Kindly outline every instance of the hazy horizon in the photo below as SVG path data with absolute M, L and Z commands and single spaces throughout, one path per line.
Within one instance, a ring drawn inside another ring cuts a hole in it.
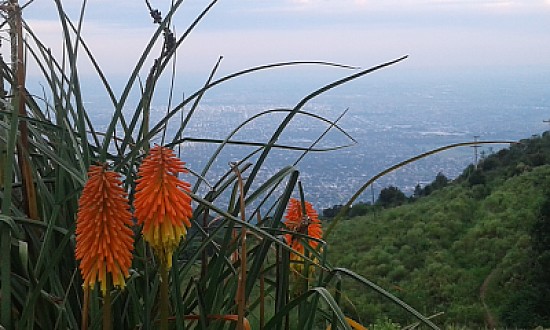
M 401 161 L 432 149 L 453 143 L 473 141 L 475 136 L 480 140 L 517 141 L 550 129 L 543 120 L 550 119 L 550 75 L 542 73 L 464 72 L 460 75 L 401 73 L 397 66 L 338 88 L 312 100 L 302 109 L 333 121 L 347 109 L 347 114 L 337 123 L 358 142 L 349 148 L 328 152 L 310 153 L 298 166 L 308 199 L 321 208 L 346 202 L 354 191 L 375 174 Z M 263 111 L 280 108 L 291 108 L 303 97 L 317 87 L 318 81 L 297 81 L 285 70 L 236 81 L 207 92 L 185 131 L 184 136 L 197 138 L 222 140 L 242 122 Z M 474 161 L 473 149 L 466 147 L 442 153 L 417 162 L 382 178 L 374 184 L 375 194 L 384 187 L 392 184 L 410 194 L 417 183 L 430 183 L 439 171 L 451 178 L 456 177 L 466 166 Z M 326 129 L 327 125 L 300 115 L 295 117 L 278 141 L 278 144 L 307 147 Z M 284 114 L 262 116 L 241 129 L 232 139 L 242 141 L 266 142 Z M 199 172 L 216 147 L 202 143 L 184 143 L 182 150 L 182 158 L 192 170 Z M 219 157 L 208 177 L 213 183 L 226 171 L 228 162 L 239 160 L 251 151 L 250 147 L 227 146 Z M 300 152 L 274 150 L 264 167 L 265 177 L 294 162 Z M 101 119 L 106 125 L 113 110 L 105 97 L 98 97 L 86 105 L 96 125 Z M 168 89 L 161 85 L 153 103 L 152 114 L 153 122 L 166 112 Z M 334 130 L 316 146 L 321 149 L 351 142 Z M 483 147 L 479 151 L 490 152 L 505 148 L 507 143 Z M 130 99 L 124 112 L 131 115 L 138 97 Z M 171 120 L 168 138 L 178 127 L 179 115 Z M 180 91 L 190 91 L 177 83 L 175 101 L 181 100 Z M 370 191 L 360 200 L 370 200 Z M 101 132 L 102 125 L 95 127 Z

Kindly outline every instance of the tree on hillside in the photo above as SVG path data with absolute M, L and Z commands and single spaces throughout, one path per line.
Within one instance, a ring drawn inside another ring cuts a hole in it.
M 486 177 L 484 173 L 479 169 L 475 169 L 468 177 L 468 182 L 470 186 L 480 185 L 484 185 L 486 182 Z
M 413 198 L 417 199 L 418 198 L 424 195 L 424 191 L 419 183 L 415 187 L 413 194 Z
M 411 200 L 412 201 L 421 197 L 429 195 L 436 190 L 441 189 L 445 187 L 449 184 L 449 179 L 441 172 L 439 172 L 431 183 L 422 188 L 420 184 L 416 184 Z
M 338 212 L 342 209 L 343 205 L 337 204 L 338 205 L 334 205 L 330 208 L 323 209 L 322 212 L 323 217 L 327 218 L 331 218 L 335 217 Z
M 405 202 L 407 198 L 403 192 L 398 188 L 393 186 L 389 186 L 389 187 L 382 189 L 377 200 L 376 204 L 381 206 L 385 208 L 390 207 L 401 205 Z
M 497 168 L 500 164 L 499 161 L 497 157 L 487 157 L 480 162 L 479 165 L 483 171 L 490 171 Z
M 449 179 L 441 172 L 439 172 L 432 183 L 428 185 L 424 188 L 423 195 L 426 196 L 437 190 L 441 189 L 447 186 L 449 182 Z
M 431 184 L 434 189 L 440 189 L 448 185 L 449 181 L 447 177 L 441 172 L 439 172 L 436 177 L 432 184 Z

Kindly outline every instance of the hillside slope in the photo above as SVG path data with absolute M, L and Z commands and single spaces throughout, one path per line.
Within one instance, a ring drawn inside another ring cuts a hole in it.
M 470 168 L 452 184 L 412 203 L 366 216 L 353 218 L 339 224 L 329 240 L 329 258 L 339 266 L 350 268 L 384 287 L 426 315 L 442 313 L 433 320 L 440 324 L 458 324 L 467 326 L 530 327 L 538 325 L 550 326 L 550 312 L 544 306 L 550 306 L 550 283 L 547 279 L 550 268 L 550 245 L 546 243 L 550 233 L 550 164 L 550 134 L 545 134 L 486 158 L 476 170 Z M 347 306 L 347 312 L 368 324 L 383 316 L 405 325 L 414 321 L 399 310 L 372 293 L 353 289 L 353 283 L 346 283 L 349 301 L 355 302 Z

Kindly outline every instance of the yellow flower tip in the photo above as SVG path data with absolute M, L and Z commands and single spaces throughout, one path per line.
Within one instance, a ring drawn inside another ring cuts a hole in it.
M 131 264 L 133 245 L 133 232 L 130 228 L 133 224 L 126 193 L 123 189 L 119 174 L 108 170 L 103 166 L 91 166 L 88 173 L 88 180 L 84 187 L 82 194 L 79 200 L 79 209 L 77 215 L 76 238 L 76 245 L 75 256 L 80 262 L 79 266 L 83 280 L 83 286 L 92 287 L 99 281 L 103 295 L 107 293 L 107 283 L 109 278 L 116 287 L 125 287 L 125 279 L 129 274 L 128 270 Z
M 143 225 L 142 233 L 145 239 L 170 269 L 171 265 L 172 254 L 186 234 L 191 224 L 190 219 L 192 215 L 191 199 L 188 193 L 190 189 L 190 184 L 177 178 L 179 173 L 187 173 L 183 162 L 176 157 L 171 149 L 163 147 L 157 145 L 151 149 L 139 168 L 134 205 L 135 209 L 135 215 L 139 224 Z

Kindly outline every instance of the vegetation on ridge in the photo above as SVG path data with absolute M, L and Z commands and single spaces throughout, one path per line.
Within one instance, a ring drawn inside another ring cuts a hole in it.
M 550 178 L 550 131 L 540 136 L 533 137 L 483 158 L 477 166 L 469 166 L 456 180 L 431 191 L 428 197 L 411 198 L 411 203 L 345 221 L 338 226 L 329 240 L 329 259 L 368 277 L 428 315 L 443 313 L 434 319 L 437 323 L 458 324 L 475 327 L 530 327 L 550 325 L 550 282 L 548 276 L 550 272 Z M 352 282 L 342 284 L 348 293 L 345 311 L 368 324 L 384 316 L 402 324 L 413 322 L 409 317 L 377 297 L 357 287 Z

